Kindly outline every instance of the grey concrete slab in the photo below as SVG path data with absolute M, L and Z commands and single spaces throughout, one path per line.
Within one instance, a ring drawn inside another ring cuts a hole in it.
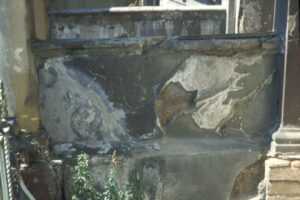
M 53 10 L 49 12 L 50 16 L 50 28 L 51 32 L 50 37 L 52 39 L 97 39 L 104 38 L 127 37 L 163 36 L 188 36 L 224 34 L 226 29 L 226 11 L 218 8 L 214 9 L 212 8 L 207 10 L 203 8 L 198 10 L 197 8 L 181 9 L 175 9 L 143 7 L 138 8 L 90 9 L 79 9 Z
M 110 39 L 98 46 L 89 47 L 80 54 L 73 54 L 72 50 L 65 49 L 66 56 L 54 57 L 46 60 L 39 69 L 40 75 L 40 98 L 42 123 L 52 138 L 53 142 L 70 142 L 80 140 L 122 140 L 122 138 L 141 137 L 150 133 L 155 135 L 160 132 L 166 136 L 179 137 L 202 137 L 206 135 L 213 137 L 237 137 L 260 143 L 266 142 L 272 133 L 278 126 L 280 102 L 278 90 L 279 84 L 277 60 L 280 43 L 271 37 L 261 44 L 262 38 L 255 38 L 241 39 L 199 40 L 191 38 L 160 41 L 155 44 L 154 40 L 143 52 L 134 48 L 140 44 L 140 40 L 132 40 L 122 39 L 115 43 Z M 122 45 L 127 41 L 131 42 L 128 48 Z M 48 47 L 55 48 L 47 45 L 46 47 L 35 46 L 41 50 Z M 107 44 L 115 44 L 115 47 Z M 123 46 L 122 50 L 118 45 Z M 123 53 L 119 54 L 120 49 Z

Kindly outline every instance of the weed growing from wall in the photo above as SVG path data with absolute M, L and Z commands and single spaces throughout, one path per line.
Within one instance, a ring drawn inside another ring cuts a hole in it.
M 98 191 L 91 181 L 90 176 L 88 170 L 88 165 L 89 161 L 88 156 L 89 155 L 83 154 L 77 156 L 77 163 L 75 167 L 74 175 L 72 179 L 71 189 L 72 195 L 72 200 L 143 200 L 144 196 L 144 191 L 142 181 L 142 174 L 139 169 L 134 169 L 131 173 L 129 179 L 129 184 L 126 185 L 124 189 L 120 189 L 117 183 L 115 176 L 115 172 L 117 164 L 117 158 L 115 152 L 112 157 L 110 171 L 108 175 L 108 180 L 102 192 Z
M 94 186 L 90 180 L 90 177 L 88 171 L 88 155 L 84 154 L 82 154 L 77 156 L 77 164 L 75 167 L 75 171 L 74 175 L 72 179 L 72 200 L 94 200 L 101 199 L 101 195 Z

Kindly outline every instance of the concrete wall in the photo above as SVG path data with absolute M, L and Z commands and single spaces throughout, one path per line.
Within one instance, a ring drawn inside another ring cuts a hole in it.
M 194 135 L 202 137 L 206 134 L 213 136 L 219 135 L 244 137 L 248 135 L 257 139 L 264 140 L 278 127 L 279 113 L 279 80 L 277 63 L 279 43 L 274 42 L 271 49 L 260 49 L 254 44 L 260 39 L 249 40 L 245 39 L 225 40 L 221 39 L 215 44 L 209 40 L 192 40 L 186 39 L 160 40 L 148 39 L 112 39 L 97 43 L 85 43 L 69 46 L 73 43 L 58 43 L 58 46 L 36 46 L 35 50 L 41 54 L 52 56 L 51 48 L 55 49 L 55 53 L 67 53 L 67 55 L 47 59 L 40 68 L 40 97 L 42 120 L 43 125 L 55 142 L 69 142 L 81 139 L 115 139 L 129 135 L 139 137 L 145 134 L 153 132 L 156 127 L 169 136 L 186 137 Z M 242 44 L 254 49 L 250 53 L 243 49 Z M 214 50 L 215 45 L 220 45 L 218 50 Z M 75 51 L 82 48 L 82 53 Z
M 94 156 L 92 162 L 100 159 L 116 150 L 118 154 L 123 156 L 118 177 L 125 183 L 132 168 L 138 165 L 144 172 L 148 199 L 179 199 L 231 199 L 256 196 L 256 187 L 262 178 L 262 165 L 261 156 L 267 147 L 272 133 L 278 127 L 280 102 L 278 88 L 280 82 L 277 61 L 281 44 L 279 38 L 273 35 L 246 38 L 236 37 L 199 38 L 195 37 L 163 38 L 124 38 L 81 41 L 67 40 L 37 43 L 33 45 L 34 52 L 43 59 L 39 68 L 41 117 L 42 125 L 50 135 L 53 154 L 59 159 L 73 156 L 80 152 L 86 152 Z M 90 170 L 95 184 L 102 185 L 109 168 L 101 162 L 94 162 Z M 65 188 L 67 194 L 73 165 L 66 165 Z M 144 164 L 140 166 L 141 159 Z
M 280 72 L 278 62 L 281 46 L 280 39 L 273 34 L 247 37 L 215 36 L 202 36 L 207 35 L 225 33 L 224 21 L 226 13 L 202 12 L 191 13 L 165 11 L 153 13 L 139 13 L 134 10 L 128 13 L 114 12 L 76 13 L 51 13 L 51 39 L 91 39 L 89 40 L 68 40 L 37 42 L 32 47 L 39 59 L 38 65 L 39 85 L 34 67 L 34 60 L 28 47 L 27 41 L 35 38 L 46 39 L 48 32 L 44 13 L 30 12 L 33 7 L 36 12 L 41 2 L 27 5 L 22 1 L 4 1 L 0 3 L 2 9 L 0 27 L 0 51 L 1 77 L 6 83 L 10 106 L 10 112 L 17 115 L 21 127 L 29 131 L 35 131 L 39 125 L 39 106 L 41 113 L 41 122 L 51 139 L 52 152 L 55 157 L 62 158 L 73 156 L 80 152 L 85 152 L 93 155 L 90 170 L 95 184 L 103 186 L 108 169 L 107 161 L 102 162 L 103 157 L 116 150 L 124 159 L 118 167 L 119 181 L 124 183 L 132 169 L 138 165 L 144 172 L 147 198 L 152 200 L 211 199 L 242 199 L 254 197 L 257 191 L 255 187 L 262 178 L 263 156 L 271 138 L 271 134 L 278 128 L 280 116 Z M 256 16 L 252 16 L 250 22 L 243 20 L 245 33 L 262 32 L 261 27 L 252 26 Z M 68 163 L 65 166 L 64 189 L 67 194 L 73 165 Z M 31 178 L 33 173 L 29 170 L 26 178 L 39 195 L 45 194 Z M 43 183 L 49 184 L 62 177 L 61 173 L 58 178 L 54 176 Z M 153 36 L 168 36 L 181 35 L 186 36 L 173 38 L 155 37 Z M 43 173 L 38 175 L 43 180 L 47 180 Z M 126 32 L 119 31 L 118 22 Z M 252 14 L 243 12 L 243 17 L 248 17 Z M 37 86 L 40 92 L 37 101 Z M 58 7 L 65 6 L 56 1 Z M 138 38 L 141 36 L 151 36 L 147 38 Z M 35 27 L 31 24 L 27 20 L 35 23 Z M 163 17 L 168 20 L 159 21 Z M 34 13 L 33 17 L 27 13 Z M 109 38 L 105 40 L 92 40 Z
M 50 13 L 50 19 L 51 39 L 96 39 L 120 37 L 138 37 L 161 36 L 192 36 L 203 35 L 224 34 L 226 29 L 226 11 L 221 9 L 217 10 L 179 10 L 175 11 L 158 8 L 154 9 L 150 8 L 143 8 L 139 9 L 135 8 L 116 8 L 114 9 L 101 9 L 76 11 L 70 10 L 54 11 Z
M 37 77 L 35 67 L 35 61 L 32 55 L 28 42 L 33 38 L 34 38 L 35 32 L 33 27 L 34 19 L 32 15 L 33 11 L 33 5 L 24 0 L 17 1 L 1 0 L 0 5 L 1 10 L 0 15 L 0 79 L 4 81 L 9 104 L 9 111 L 10 115 L 16 115 L 21 129 L 28 131 L 35 131 L 39 126 L 39 116 L 37 94 Z

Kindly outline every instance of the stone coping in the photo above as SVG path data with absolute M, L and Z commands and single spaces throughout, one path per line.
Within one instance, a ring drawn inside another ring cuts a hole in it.
M 117 142 L 115 141 L 90 141 L 62 143 L 52 144 L 53 152 L 56 158 L 65 157 L 61 155 L 67 155 L 69 156 L 84 152 L 96 156 L 109 157 L 115 149 L 120 156 L 127 157 L 143 157 L 152 156 L 171 155 L 175 156 L 184 155 L 201 155 L 205 156 L 212 155 L 235 154 L 250 154 L 254 155 L 258 158 L 267 152 L 267 148 L 260 145 L 239 140 L 240 139 L 224 138 L 209 138 L 208 137 L 199 139 L 191 138 L 187 139 L 181 138 L 169 138 L 145 140 L 137 140 Z
M 213 6 L 207 6 L 203 5 L 205 6 L 201 6 L 179 7 L 169 7 L 151 6 L 129 7 L 122 7 L 100 8 L 93 8 L 71 9 L 49 9 L 48 14 L 51 15 L 74 15 L 91 14 L 112 13 L 124 13 L 145 12 L 168 12 L 172 11 L 177 12 L 189 12 L 193 11 L 210 12 L 226 11 L 226 7 L 221 5 Z
M 276 34 L 270 33 L 271 34 L 249 35 L 226 35 L 183 37 L 144 37 L 140 38 L 134 37 L 84 40 L 72 39 L 52 40 L 36 41 L 31 44 L 32 49 L 35 55 L 41 58 L 47 58 L 65 55 L 84 54 L 111 55 L 121 56 L 150 54 L 171 53 L 182 51 L 193 53 L 199 53 L 215 55 L 230 55 L 241 52 L 252 52 L 261 50 L 273 53 L 279 53 L 281 48 L 281 39 Z

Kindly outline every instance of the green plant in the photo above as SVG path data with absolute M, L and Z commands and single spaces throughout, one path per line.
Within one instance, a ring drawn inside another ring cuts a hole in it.
M 94 186 L 91 181 L 90 178 L 88 171 L 88 155 L 84 154 L 82 154 L 77 156 L 77 164 L 75 167 L 75 171 L 74 175 L 72 179 L 72 200 L 94 200 L 101 199 L 101 195 Z
M 117 182 L 115 178 L 115 167 L 113 167 L 112 169 L 111 167 L 108 177 L 108 181 L 105 186 L 105 188 L 101 195 L 102 199 L 105 200 L 120 200 L 121 198 L 120 199 L 121 192 L 119 191 Z
M 111 167 L 110 171 L 108 175 L 108 180 L 104 187 L 104 191 L 100 192 L 95 188 L 90 179 L 88 171 L 88 155 L 84 154 L 78 155 L 77 160 L 77 164 L 75 167 L 75 171 L 74 175 L 72 179 L 72 200 L 143 200 L 144 196 L 144 193 L 142 181 L 142 173 L 136 169 L 131 172 L 129 179 L 129 184 L 126 185 L 123 190 L 119 189 L 115 176 L 115 172 L 117 164 L 117 157 L 114 151 L 111 162 Z
M 144 198 L 144 190 L 142 182 L 143 176 L 142 178 L 142 174 L 140 170 L 134 169 L 131 173 L 129 179 L 129 184 L 125 187 L 121 197 L 121 200 L 143 200 Z

